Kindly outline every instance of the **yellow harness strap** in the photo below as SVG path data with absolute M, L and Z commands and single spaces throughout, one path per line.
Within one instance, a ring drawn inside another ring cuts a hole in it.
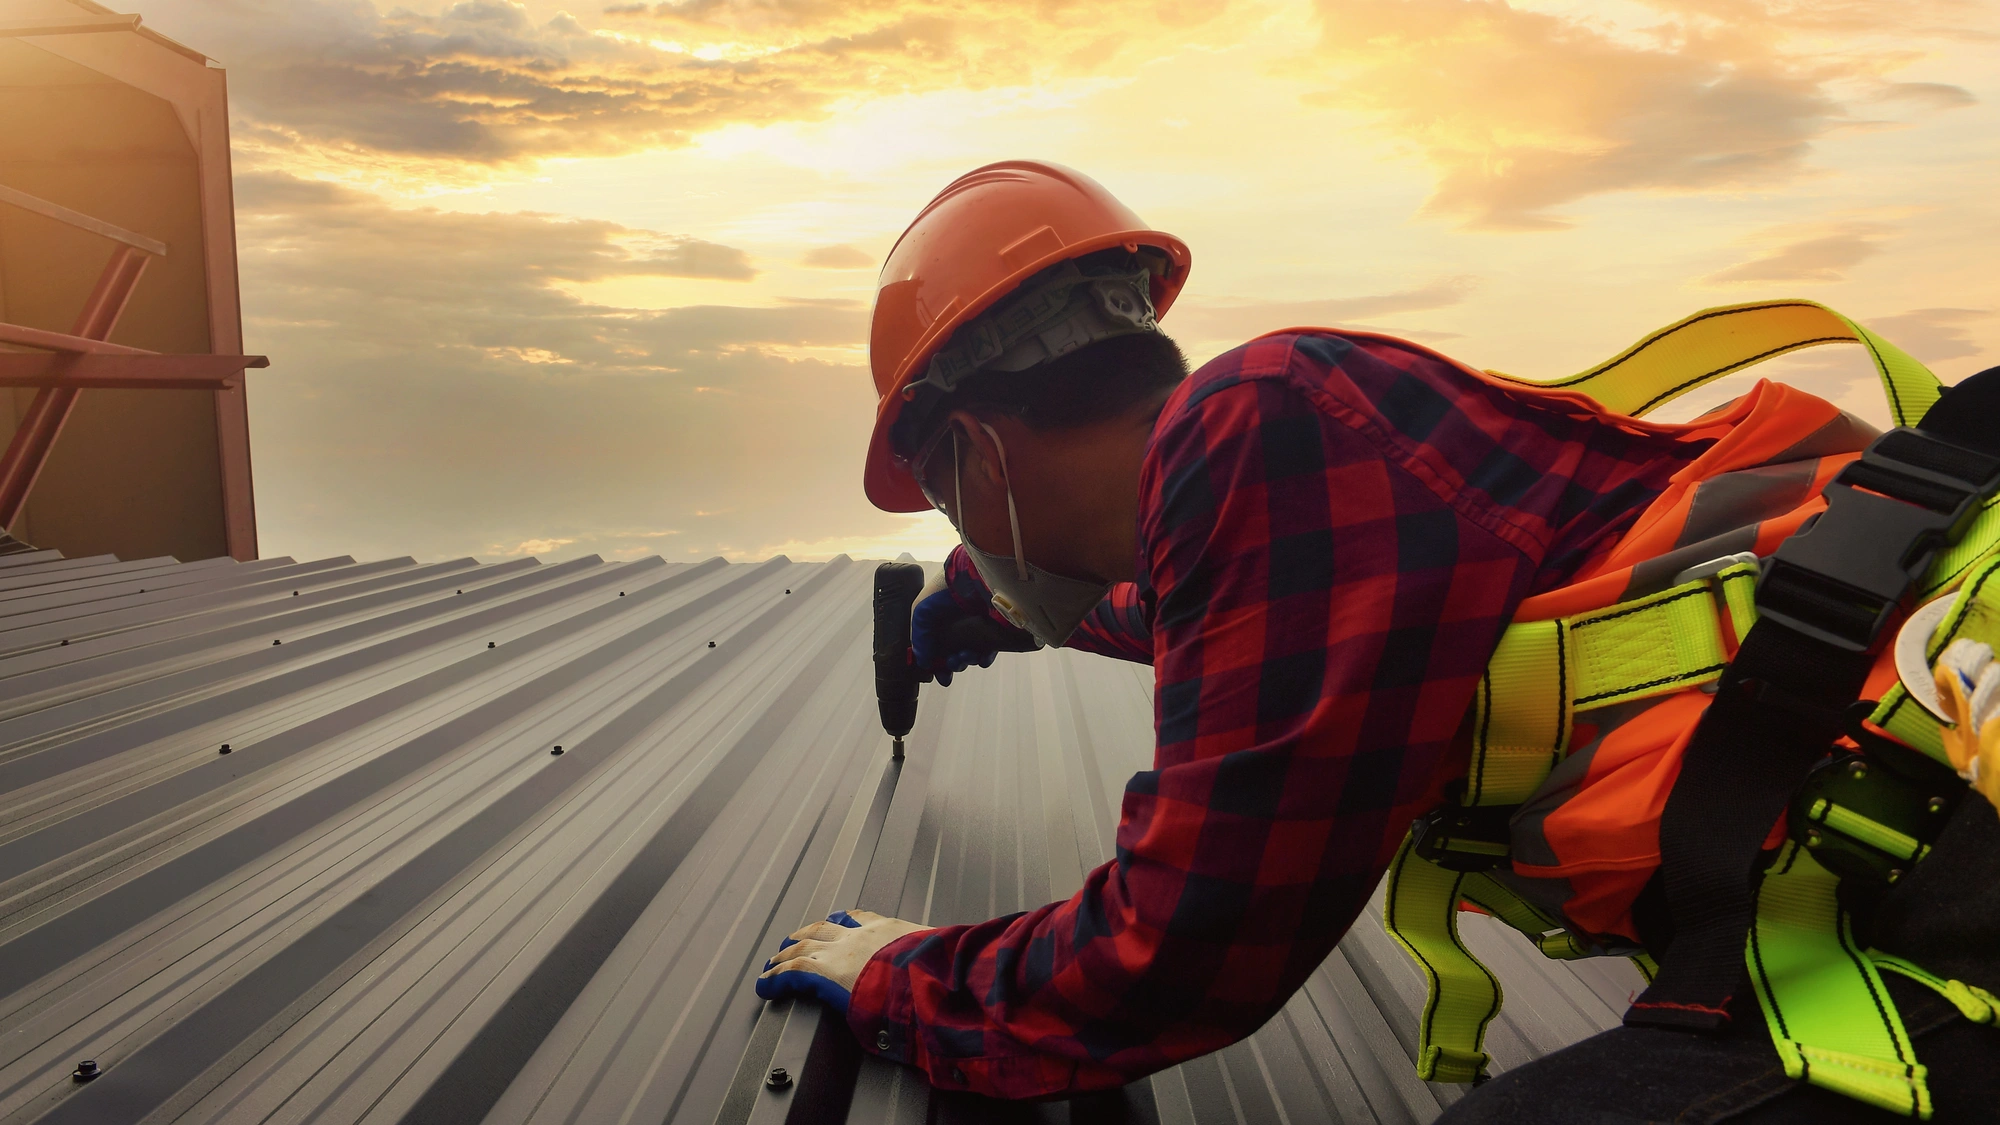
M 1410 955 L 1426 977 L 1427 1000 L 1419 1026 L 1417 1076 L 1427 1081 L 1466 1083 L 1479 1078 L 1488 1059 L 1482 1048 L 1485 1028 L 1500 1009 L 1504 995 L 1496 977 L 1464 947 L 1457 930 L 1457 915 L 1465 873 L 1445 870 L 1415 855 L 1411 839 L 1406 837 L 1388 871 L 1384 910 L 1384 928 Z
M 1914 425 L 1942 393 L 1936 378 L 1921 364 L 1885 340 L 1841 314 L 1813 301 L 1781 300 L 1706 309 L 1651 334 L 1609 360 L 1576 375 L 1551 382 L 1526 381 L 1492 371 L 1488 374 L 1538 388 L 1575 390 L 1589 395 L 1610 410 L 1637 418 L 1690 390 L 1783 353 L 1827 343 L 1858 342 L 1869 349 L 1897 425 Z
M 1859 948 L 1835 893 L 1840 883 L 1803 848 L 1788 840 L 1757 891 L 1757 918 L 1743 955 L 1786 1075 L 1903 1115 L 1931 1119 L 1931 1097 L 1921 1065 L 1872 960 Z
M 1567 752 L 1574 712 L 1693 687 L 1719 678 L 1730 657 L 1724 646 L 1723 615 L 1727 613 L 1732 635 L 1742 637 L 1755 621 L 1754 596 L 1758 565 L 1747 561 L 1639 599 L 1555 620 L 1513 623 L 1503 633 L 1475 697 L 1472 758 L 1464 803 L 1468 805 L 1513 805 L 1528 799 Z

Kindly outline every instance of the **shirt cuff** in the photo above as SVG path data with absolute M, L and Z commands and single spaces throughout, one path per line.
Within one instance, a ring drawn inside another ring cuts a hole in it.
M 879 949 L 864 967 L 851 992 L 847 1018 L 850 1029 L 865 1050 L 897 1063 L 911 1064 L 916 1063 L 914 1009 L 907 974 L 898 963 L 933 931 L 926 930 L 906 935 Z

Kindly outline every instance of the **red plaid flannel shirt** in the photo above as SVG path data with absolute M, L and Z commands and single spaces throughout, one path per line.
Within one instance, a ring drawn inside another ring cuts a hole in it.
M 1138 583 L 1117 586 L 1069 645 L 1154 665 L 1157 756 L 1125 786 L 1115 859 L 1091 872 L 1074 897 L 1021 914 L 909 936 L 879 951 L 853 989 L 848 1021 L 864 1046 L 924 1070 L 934 1085 L 1016 1099 L 1111 1087 L 1235 1042 L 1268 1021 L 1355 921 L 1413 819 L 1435 806 L 1467 759 L 1458 731 L 1499 633 L 1523 597 L 1556 586 L 1606 550 L 1708 440 L 1639 433 L 1562 400 L 1507 390 L 1418 345 L 1369 334 L 1300 330 L 1263 337 L 1205 364 L 1168 400 L 1147 447 L 1141 475 Z M 963 597 L 987 597 L 960 551 L 950 569 Z

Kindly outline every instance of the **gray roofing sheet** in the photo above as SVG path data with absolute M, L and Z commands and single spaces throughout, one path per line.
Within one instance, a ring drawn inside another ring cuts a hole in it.
M 1121 785 L 1151 754 L 1148 670 L 1064 651 L 1010 657 L 945 689 L 926 686 L 906 761 L 894 763 L 874 710 L 867 616 L 872 566 L 864 563 L 448 562 L 77 560 L 23 550 L 0 558 L 0 1121 L 47 1122 L 885 1122 L 890 1121 L 1427 1122 L 1457 1091 L 1417 1081 L 1410 1065 L 1422 981 L 1370 912 L 1275 1020 L 1245 1042 L 1115 1092 L 1066 1104 L 1010 1105 L 933 1092 L 912 1072 L 864 1058 L 816 1005 L 758 1002 L 751 973 L 784 933 L 852 904 L 933 924 L 981 920 L 1067 896 L 1111 851 Z M 1625 962 L 1551 963 L 1484 919 L 1466 916 L 1468 939 L 1504 979 L 1510 1000 L 1488 1043 L 1503 1069 L 1612 1024 L 1639 980 Z M 783 1092 L 762 1084 L 773 1065 L 800 1078 Z M 103 1068 L 89 1084 L 70 1076 L 83 1058 Z

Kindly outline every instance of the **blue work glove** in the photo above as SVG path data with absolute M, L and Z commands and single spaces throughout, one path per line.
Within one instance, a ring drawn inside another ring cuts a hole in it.
M 989 668 L 999 653 L 998 647 L 986 648 L 982 642 L 988 639 L 966 625 L 987 619 L 983 610 L 962 604 L 949 589 L 942 589 L 921 599 L 912 610 L 911 645 L 916 667 L 947 687 L 955 674 L 974 664 Z
M 859 975 L 877 951 L 906 934 L 932 928 L 862 910 L 833 912 L 826 920 L 800 929 L 781 942 L 778 953 L 765 963 L 755 986 L 756 995 L 765 1000 L 812 995 L 844 1016 Z

